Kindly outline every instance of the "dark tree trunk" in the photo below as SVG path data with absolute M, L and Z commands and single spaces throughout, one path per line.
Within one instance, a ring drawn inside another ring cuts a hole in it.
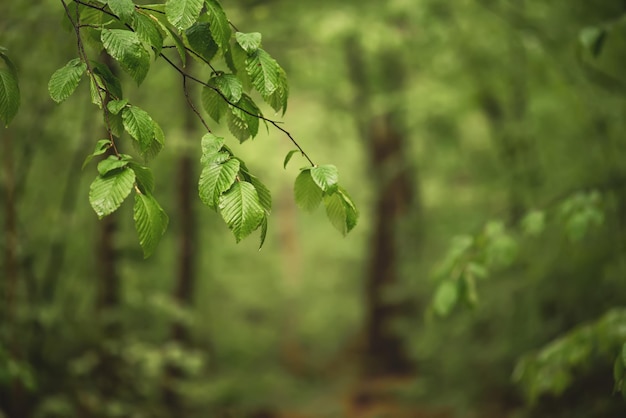
M 399 255 L 397 244 L 397 222 L 411 206 L 419 217 L 419 206 L 414 198 L 414 177 L 406 157 L 406 131 L 403 119 L 402 104 L 392 106 L 379 113 L 373 111 L 372 101 L 375 93 L 389 95 L 400 95 L 405 86 L 404 64 L 399 59 L 400 54 L 393 51 L 379 53 L 370 65 L 363 59 L 364 55 L 358 42 L 354 37 L 347 41 L 345 48 L 350 77 L 356 90 L 354 106 L 359 131 L 367 146 L 375 191 L 374 215 L 374 228 L 371 239 L 369 261 L 365 289 L 365 344 L 363 356 L 363 373 L 368 376 L 380 376 L 405 374 L 412 371 L 413 366 L 407 355 L 402 337 L 393 331 L 393 322 L 398 318 L 406 315 L 409 307 L 406 301 L 391 301 L 384 299 L 387 290 L 399 283 L 398 271 Z

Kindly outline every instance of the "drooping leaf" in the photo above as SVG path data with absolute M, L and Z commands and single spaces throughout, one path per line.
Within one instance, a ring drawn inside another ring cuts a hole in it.
M 101 35 L 102 42 L 108 54 L 119 62 L 121 67 L 139 84 L 143 81 L 148 72 L 150 65 L 150 56 L 141 43 L 137 33 L 121 29 L 103 29 Z
M 331 191 L 337 186 L 338 178 L 338 172 L 337 168 L 333 165 L 322 165 L 311 168 L 311 174 L 312 178 L 315 182 L 322 190 L 326 192 Z
M 131 105 L 122 109 L 122 117 L 125 130 L 136 140 L 143 155 L 150 147 L 155 137 L 154 122 L 147 112 L 135 106 Z
M 213 161 L 215 156 L 221 151 L 223 146 L 225 142 L 224 138 L 216 136 L 211 133 L 207 133 L 202 137 L 201 142 L 202 155 L 201 160 L 201 164 L 206 164 Z
M 268 227 L 268 219 L 267 215 L 265 216 L 264 216 L 261 222 L 261 231 L 260 238 L 259 251 L 263 246 L 266 238 Z
M 153 47 L 157 56 L 160 53 L 163 45 L 163 41 L 164 37 L 157 22 L 147 15 L 141 12 L 135 12 L 133 18 L 133 26 L 140 40 L 147 43 Z
M 128 167 L 134 171 L 136 178 L 136 182 L 138 187 L 143 194 L 152 194 L 154 187 L 154 178 L 151 170 L 147 167 L 137 163 L 138 162 L 130 162 Z
M 143 250 L 145 259 L 152 255 L 167 228 L 169 220 L 167 215 L 156 200 L 152 195 L 138 193 L 135 197 L 134 212 L 134 220 L 139 239 L 139 242 Z
M 261 205 L 265 211 L 267 216 L 271 213 L 272 203 L 271 193 L 267 187 L 256 177 L 252 175 L 249 175 L 250 182 L 255 188 Z
M 84 169 L 87 164 L 96 156 L 98 156 L 104 154 L 112 145 L 111 141 L 108 139 L 100 139 L 96 144 L 96 146 L 93 152 L 86 157 L 81 168 Z
M 302 210 L 312 211 L 318 207 L 322 200 L 323 192 L 313 179 L 309 169 L 302 171 L 296 178 L 294 185 L 295 202 Z
M 220 213 L 238 242 L 255 230 L 260 226 L 265 216 L 265 212 L 259 201 L 257 193 L 253 185 L 247 182 L 237 181 L 233 185 L 229 191 L 225 193 L 220 197 L 219 204 Z
M 183 42 L 179 35 L 175 32 L 167 25 L 165 27 L 169 34 L 172 38 L 174 42 L 176 48 L 178 52 L 181 59 L 182 66 L 185 67 L 186 65 L 186 57 L 187 55 L 184 43 Z
M 239 160 L 232 158 L 222 163 L 218 163 L 212 162 L 205 166 L 201 173 L 199 183 L 199 195 L 203 203 L 213 209 L 217 209 L 220 196 L 232 186 L 235 180 L 240 167 Z
M 215 87 L 217 87 L 222 94 L 232 103 L 237 103 L 241 99 L 243 92 L 243 86 L 241 82 L 235 75 L 231 74 L 221 74 L 218 76 L 213 78 Z
M 282 110 L 283 116 L 286 111 L 288 102 L 289 92 L 289 88 L 285 71 L 280 67 L 278 74 L 278 85 L 276 89 L 270 95 L 266 97 L 264 95 L 264 100 L 277 112 Z
M 102 109 L 102 103 L 104 99 L 104 96 L 106 88 L 106 84 L 99 75 L 95 74 L 90 79 L 90 94 L 92 103 L 96 105 Z
M 148 148 L 142 151 L 141 152 L 143 159 L 149 160 L 153 158 L 160 153 L 164 146 L 165 138 L 164 134 L 162 130 L 158 124 L 153 120 L 153 128 L 154 136 Z
M 112 12 L 118 16 L 124 23 L 130 23 L 133 15 L 135 6 L 132 0 L 108 0 L 107 2 Z
M 114 170 L 126 167 L 130 163 L 131 158 L 122 155 L 122 159 L 114 155 L 110 155 L 109 157 L 99 162 L 97 168 L 100 175 L 103 176 Z
M 167 0 L 165 7 L 165 13 L 169 22 L 175 27 L 181 31 L 187 29 L 197 21 L 199 15 L 203 5 L 203 0 Z
M 231 133 L 242 143 L 250 137 L 254 137 L 258 134 L 259 119 L 256 115 L 261 115 L 260 111 L 256 105 L 250 97 L 244 94 L 236 104 L 236 106 L 229 106 L 230 111 L 227 115 L 227 125 Z
M 135 178 L 134 172 L 126 167 L 121 169 L 111 171 L 105 176 L 98 176 L 92 183 L 90 187 L 89 198 L 90 204 L 100 219 L 101 218 L 112 213 L 117 210 L 128 195 L 132 189 Z
M 185 32 L 188 43 L 192 50 L 193 50 L 206 60 L 209 61 L 213 59 L 219 48 L 218 44 L 212 38 L 208 22 L 196 22 L 189 28 Z
M 259 32 L 248 33 L 236 32 L 235 37 L 236 41 L 246 53 L 250 54 L 256 51 L 261 46 L 262 36 Z
M 219 122 L 222 117 L 228 109 L 228 105 L 221 96 L 214 88 L 218 88 L 215 85 L 215 79 L 211 79 L 206 83 L 215 87 L 213 88 L 204 86 L 202 90 L 201 97 L 201 102 L 204 110 L 208 113 L 211 118 L 217 122 Z
M 218 0 L 206 0 L 205 5 L 206 3 L 207 12 L 210 25 L 210 31 L 212 38 L 222 51 L 226 51 L 228 49 L 231 33 L 230 25 L 227 17 Z
M 246 69 L 247 67 L 247 61 L 248 55 L 246 51 L 238 44 L 234 44 L 227 55 L 226 54 L 227 60 L 225 61 L 230 62 L 231 68 L 236 74 L 241 81 L 244 87 L 244 91 L 249 91 L 252 86 L 251 81 Z M 227 58 L 229 57 L 232 59 Z
M 264 98 L 271 96 L 278 87 L 279 81 L 279 74 L 281 69 L 277 62 L 266 52 L 262 49 L 259 48 L 248 56 L 246 63 L 246 71 L 250 78 L 253 86 Z
M 117 115 L 128 103 L 128 99 L 124 99 L 120 100 L 112 100 L 107 103 L 107 108 L 111 114 Z
M 100 80 L 109 92 L 113 97 L 113 99 L 123 99 L 123 93 L 121 83 L 118 77 L 115 76 L 109 68 L 105 65 L 99 62 L 90 60 L 91 65 L 94 73 L 99 76 Z
M 20 93 L 17 72 L 12 62 L 5 53 L 5 48 L 0 52 L 0 56 L 6 64 L 6 68 L 0 68 L 0 118 L 4 123 L 6 127 L 16 115 L 20 105 Z
M 86 65 L 77 58 L 71 60 L 64 66 L 54 72 L 51 77 L 48 84 L 48 89 L 50 96 L 55 102 L 60 103 L 69 97 L 75 90 L 79 83 L 82 76 L 86 70 Z
M 300 152 L 298 149 L 293 149 L 295 150 L 290 150 L 286 155 L 283 164 L 285 170 L 287 166 L 294 154 Z
M 343 202 L 346 213 L 346 233 L 348 233 L 356 226 L 358 222 L 359 214 L 358 210 L 355 204 L 349 195 L 346 190 L 339 186 L 338 187 L 335 193 L 339 194 Z
M 326 211 L 327 216 L 333 226 L 343 235 L 347 235 L 347 215 L 346 208 L 343 201 L 341 197 L 338 193 L 334 193 L 329 195 L 325 195 L 323 198 L 324 204 Z

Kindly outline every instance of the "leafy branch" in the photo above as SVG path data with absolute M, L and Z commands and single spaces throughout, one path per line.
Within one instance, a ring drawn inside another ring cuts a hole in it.
M 117 210 L 131 192 L 135 191 L 134 219 L 140 242 L 146 257 L 153 253 L 168 223 L 167 216 L 153 196 L 154 182 L 151 170 L 128 155 L 119 152 L 115 142 L 125 132 L 133 139 L 132 143 L 145 162 L 157 155 L 164 146 L 164 133 L 150 115 L 124 98 L 121 82 L 107 65 L 89 59 L 81 31 L 89 31 L 89 40 L 94 41 L 128 73 L 138 85 L 145 79 L 151 64 L 150 55 L 161 58 L 181 76 L 186 103 L 208 132 L 202 139 L 201 172 L 198 189 L 201 200 L 220 214 L 238 241 L 260 228 L 262 245 L 266 235 L 271 205 L 271 193 L 250 171 L 245 163 L 226 146 L 224 139 L 213 135 L 208 123 L 191 98 L 188 80 L 202 88 L 202 108 L 216 123 L 224 119 L 232 135 L 242 142 L 257 135 L 260 120 L 284 133 L 296 148 L 285 155 L 285 167 L 295 153 L 300 153 L 310 165 L 302 170 L 295 183 L 294 190 L 297 205 L 310 211 L 323 202 L 331 223 L 345 235 L 357 224 L 358 212 L 347 192 L 339 186 L 337 169 L 331 165 L 316 165 L 289 131 L 281 126 L 281 122 L 265 117 L 249 94 L 253 89 L 277 112 L 286 110 L 289 91 L 285 71 L 261 46 L 261 33 L 240 33 L 227 17 L 218 0 L 168 0 L 161 4 L 140 7 L 131 0 L 61 1 L 66 15 L 77 37 L 78 57 L 54 73 L 49 84 L 50 95 L 57 103 L 67 99 L 75 90 L 85 72 L 89 75 L 93 103 L 102 109 L 109 139 L 98 141 L 94 152 L 87 157 L 85 164 L 111 147 L 115 153 L 98 164 L 98 176 L 90 187 L 90 203 L 100 218 Z M 211 69 L 211 77 L 206 82 L 184 70 L 188 56 L 192 56 Z M 178 65 L 164 53 L 163 48 L 177 49 L 182 65 Z M 227 68 L 219 71 L 213 62 L 221 59 Z M 174 45 L 164 45 L 165 39 L 170 39 Z

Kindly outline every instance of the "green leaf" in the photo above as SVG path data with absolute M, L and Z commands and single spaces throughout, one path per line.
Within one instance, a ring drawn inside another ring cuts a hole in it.
M 220 95 L 215 89 L 210 87 L 204 86 L 202 90 L 201 97 L 201 101 L 203 108 L 212 119 L 219 123 L 221 117 L 225 114 L 228 109 L 228 105 Z M 215 84 L 215 79 L 213 78 L 206 83 L 216 88 Z
M 338 178 L 338 172 L 337 168 L 333 165 L 322 165 L 311 168 L 311 175 L 316 184 L 324 191 L 327 192 L 334 190 L 337 186 Z
M 238 181 L 234 183 L 231 189 L 220 197 L 219 205 L 220 213 L 238 242 L 260 226 L 265 216 L 265 212 L 259 201 L 259 198 L 253 185 L 247 182 Z
M 339 194 L 343 202 L 346 213 L 346 233 L 348 233 L 357 225 L 358 221 L 359 213 L 357 208 L 353 201 L 349 195 L 346 190 L 339 186 L 338 186 L 335 193 Z
M 163 132 L 159 125 L 153 120 L 153 128 L 154 136 L 152 141 L 150 142 L 150 146 L 145 150 L 141 152 L 143 158 L 147 160 L 151 159 L 158 155 L 163 148 L 164 147 L 165 137 Z
M 87 156 L 82 166 L 83 170 L 87 164 L 96 156 L 98 156 L 104 154 L 112 145 L 111 141 L 108 139 L 100 139 L 96 144 L 95 150 L 90 154 Z
M 134 171 L 136 178 L 136 182 L 138 187 L 143 194 L 152 194 L 154 187 L 154 178 L 151 170 L 147 167 L 139 164 L 135 162 L 130 162 L 128 167 Z
M 272 202 L 271 193 L 267 187 L 256 177 L 249 174 L 250 182 L 255 188 L 261 205 L 264 209 L 267 215 L 271 214 Z
M 111 114 L 117 115 L 128 103 L 128 99 L 124 99 L 120 100 L 112 100 L 107 103 L 107 108 Z
M 110 172 L 127 166 L 129 164 L 130 158 L 121 158 L 121 159 L 114 155 L 110 155 L 109 157 L 99 162 L 97 168 L 100 175 L 104 176 Z
M 224 138 L 215 136 L 211 133 L 207 133 L 202 137 L 201 142 L 202 154 L 201 161 L 202 165 L 213 161 L 215 156 L 221 151 L 223 147 L 225 142 Z
M 134 213 L 134 220 L 139 239 L 139 242 L 143 250 L 145 259 L 152 255 L 165 231 L 166 231 L 169 219 L 167 215 L 158 203 L 153 196 L 145 194 L 136 194 L 135 198 Z
M 118 16 L 124 23 L 129 23 L 133 15 L 135 7 L 132 0 L 108 0 L 107 2 L 112 12 Z
M 148 72 L 150 65 L 150 56 L 141 43 L 137 33 L 128 30 L 116 29 L 103 29 L 101 36 L 102 43 L 108 54 L 119 62 L 121 67 L 135 80 L 137 84 L 141 84 Z
M 264 244 L 266 238 L 268 226 L 268 221 L 267 216 L 264 216 L 261 222 L 261 230 L 260 241 L 259 250 L 261 249 Z
M 287 166 L 294 154 L 300 152 L 298 149 L 293 149 L 295 150 L 290 150 L 286 155 L 283 164 L 285 170 Z
M 183 42 L 179 35 L 172 30 L 169 26 L 165 26 L 165 27 L 169 33 L 173 40 L 177 50 L 181 59 L 182 66 L 185 67 L 186 65 L 186 57 L 187 55 L 184 43 Z
M 101 82 L 103 82 L 107 89 L 112 95 L 114 99 L 122 99 L 123 95 L 121 83 L 118 77 L 115 76 L 107 66 L 103 64 L 96 61 L 90 61 L 94 74 L 98 75 Z
M 537 210 L 533 210 L 526 215 L 521 221 L 522 227 L 524 234 L 528 236 L 535 237 L 541 234 L 545 228 L 545 212 Z
M 2 52 L 0 56 L 6 64 L 7 68 L 0 68 L 0 118 L 4 123 L 6 127 L 16 115 L 20 105 L 20 91 L 18 81 L 17 73 L 13 64 L 9 58 Z
M 296 178 L 294 185 L 294 192 L 296 204 L 303 210 L 312 211 L 318 207 L 322 200 L 323 192 L 314 181 L 309 170 L 303 170 Z
M 154 122 L 147 112 L 135 106 L 131 105 L 123 109 L 122 114 L 123 123 L 126 130 L 137 142 L 140 148 L 141 153 L 143 154 L 149 150 L 155 137 L 155 133 Z
M 218 45 L 212 38 L 208 22 L 197 22 L 186 30 L 185 33 L 188 43 L 192 50 L 193 50 L 206 60 L 211 61 L 219 49 Z
M 169 22 L 178 29 L 182 31 L 193 25 L 197 20 L 203 5 L 203 0 L 167 0 L 165 7 L 165 13 Z
M 289 88 L 285 71 L 280 67 L 278 74 L 278 85 L 272 94 L 266 97 L 264 95 L 264 100 L 277 112 L 282 109 L 283 116 L 286 111 L 289 94 Z
M 438 287 L 435 294 L 433 302 L 433 306 L 436 312 L 437 313 L 442 316 L 449 314 L 449 313 L 456 303 L 458 299 L 458 287 L 456 283 L 451 281 L 443 281 Z
M 133 186 L 135 175 L 133 171 L 127 168 L 122 168 L 124 169 L 111 171 L 105 176 L 98 176 L 92 183 L 90 187 L 89 198 L 90 204 L 100 219 L 101 218 L 112 213 L 118 209 L 129 194 Z
M 227 114 L 227 125 L 231 133 L 241 142 L 243 142 L 249 138 L 257 136 L 259 123 L 259 118 L 252 115 L 261 115 L 261 112 L 251 98 L 244 94 L 241 99 L 236 104 L 237 107 L 233 106 L 229 106 L 231 111 Z
M 133 26 L 140 40 L 149 44 L 155 49 L 155 54 L 159 54 L 162 48 L 164 38 L 163 34 L 159 28 L 158 23 L 150 17 L 141 12 L 134 13 Z
M 260 47 L 262 38 L 261 34 L 257 32 L 249 33 L 236 32 L 235 35 L 236 42 L 240 45 L 243 50 L 249 54 L 253 53 Z
M 257 49 L 256 51 L 249 55 L 246 64 L 246 72 L 250 77 L 253 87 L 265 98 L 271 96 L 278 87 L 279 81 L 279 74 L 281 69 L 277 62 L 268 54 L 262 49 Z
M 235 75 L 231 74 L 221 74 L 213 78 L 214 86 L 232 103 L 237 103 L 241 98 L 243 94 L 243 86 L 241 81 Z
M 232 186 L 236 179 L 240 166 L 239 160 L 232 158 L 222 163 L 218 163 L 212 162 L 203 168 L 200 176 L 199 185 L 199 196 L 203 203 L 213 209 L 217 209 L 220 196 Z
M 86 70 L 86 65 L 77 58 L 71 60 L 63 67 L 55 71 L 52 75 L 48 85 L 48 89 L 50 96 L 55 102 L 60 103 L 69 97 L 75 90 L 79 83 L 82 76 Z
M 210 25 L 210 30 L 212 38 L 222 51 L 226 51 L 228 49 L 231 33 L 230 25 L 227 17 L 220 4 L 217 0 L 207 0 L 205 2 Z
M 323 200 L 326 210 L 327 216 L 331 223 L 344 237 L 347 233 L 347 215 L 346 208 L 343 201 L 341 197 L 338 193 L 334 193 L 329 195 L 324 196 Z
M 244 49 L 238 44 L 234 44 L 227 55 L 227 62 L 231 62 L 231 69 L 236 72 L 237 76 L 241 81 L 244 87 L 245 91 L 249 91 L 251 88 L 251 81 L 246 69 L 247 67 L 247 63 L 248 55 Z M 229 61 L 228 57 L 232 58 Z

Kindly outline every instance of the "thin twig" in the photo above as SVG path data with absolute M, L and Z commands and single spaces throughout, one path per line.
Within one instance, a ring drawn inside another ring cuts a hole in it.
M 186 101 L 192 110 L 198 117 L 203 125 L 210 134 L 211 130 L 201 114 L 197 109 L 191 100 L 191 99 L 188 92 L 187 85 L 187 77 L 183 75 L 183 89 Z

